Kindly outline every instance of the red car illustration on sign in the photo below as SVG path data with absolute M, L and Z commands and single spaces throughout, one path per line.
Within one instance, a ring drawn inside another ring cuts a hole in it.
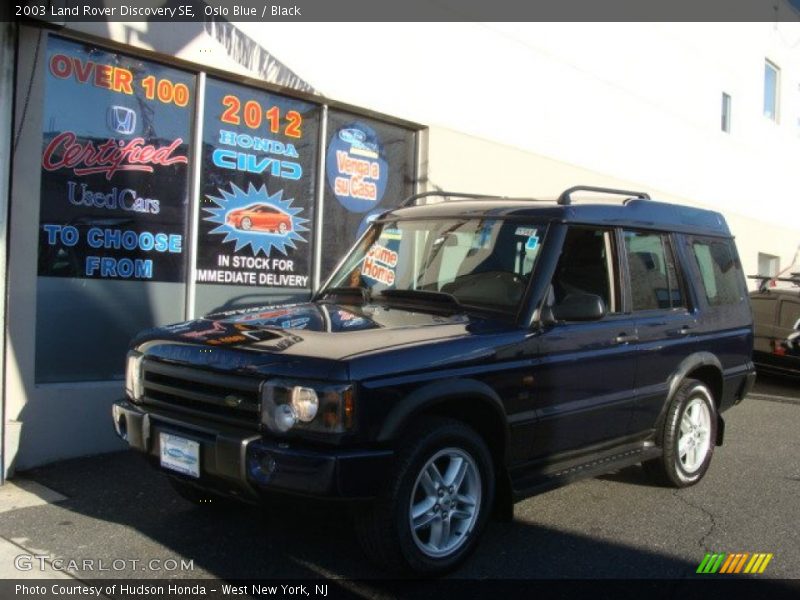
M 262 231 L 277 232 L 281 234 L 285 234 L 292 230 L 292 221 L 289 215 L 281 211 L 272 205 L 260 203 L 257 203 L 247 207 L 230 211 L 226 217 L 227 224 L 244 231 Z

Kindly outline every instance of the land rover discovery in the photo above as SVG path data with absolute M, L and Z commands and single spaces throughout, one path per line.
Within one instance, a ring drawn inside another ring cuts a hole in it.
M 701 481 L 724 434 L 723 412 L 742 401 L 754 383 L 752 318 L 745 282 L 734 242 L 723 217 L 716 212 L 652 201 L 646 194 L 579 186 L 565 191 L 557 201 L 520 200 L 439 192 L 420 194 L 378 218 L 345 256 L 327 283 L 308 303 L 226 312 L 141 333 L 132 343 L 126 370 L 127 398 L 113 405 L 113 421 L 119 435 L 166 473 L 179 493 L 196 502 L 213 493 L 258 504 L 283 494 L 345 500 L 352 506 L 359 537 L 369 557 L 390 569 L 436 575 L 456 567 L 474 548 L 491 515 L 510 518 L 514 501 L 573 480 L 640 463 L 649 474 L 676 488 Z M 573 196 L 590 192 L 624 196 L 622 203 L 573 201 Z

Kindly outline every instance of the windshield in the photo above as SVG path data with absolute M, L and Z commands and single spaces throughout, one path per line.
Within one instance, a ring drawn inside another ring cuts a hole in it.
M 480 219 L 404 220 L 374 223 L 339 269 L 335 272 L 321 296 L 334 292 L 334 288 L 356 288 L 367 299 L 415 298 L 419 301 L 448 299 L 453 305 L 515 314 L 523 297 L 538 256 L 546 226 L 539 223 L 484 218 Z

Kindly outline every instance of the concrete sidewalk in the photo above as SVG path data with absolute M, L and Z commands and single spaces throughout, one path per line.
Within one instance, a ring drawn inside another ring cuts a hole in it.
M 45 552 L 31 547 L 27 538 L 17 538 L 10 540 L 0 537 L 0 579 L 74 579 L 66 572 L 54 569 L 49 561 L 52 557 Z M 18 478 L 13 481 L 6 482 L 0 489 L 0 513 L 5 513 L 21 509 L 45 505 L 63 501 L 66 497 L 34 481 Z

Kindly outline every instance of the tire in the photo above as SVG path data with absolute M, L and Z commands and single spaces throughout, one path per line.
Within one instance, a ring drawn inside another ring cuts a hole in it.
M 679 488 L 687 487 L 698 483 L 706 474 L 713 456 L 717 432 L 717 412 L 712 394 L 705 384 L 695 379 L 686 379 L 675 394 L 667 412 L 661 437 L 662 457 L 643 463 L 644 470 L 654 479 L 660 483 Z
M 457 567 L 475 548 L 488 520 L 494 496 L 495 479 L 491 455 L 484 441 L 475 431 L 458 421 L 432 417 L 414 426 L 398 445 L 399 451 L 386 493 L 378 501 L 358 511 L 355 516 L 357 536 L 367 556 L 382 567 L 396 573 L 413 573 L 430 576 L 443 574 Z M 414 525 L 413 513 L 415 508 L 419 511 Z
M 278 229 L 279 233 L 283 235 L 284 234 L 287 232 L 287 227 L 285 223 L 281 222 L 278 227 Z
M 249 231 L 252 227 L 252 222 L 250 218 L 248 217 L 244 217 L 240 222 L 240 227 L 242 230 Z

